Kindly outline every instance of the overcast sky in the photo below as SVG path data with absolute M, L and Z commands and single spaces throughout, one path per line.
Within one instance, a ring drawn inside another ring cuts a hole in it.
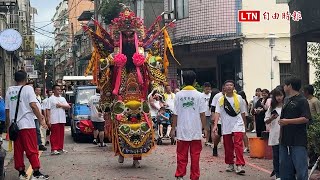
M 37 45 L 54 45 L 54 39 L 51 39 L 54 37 L 53 34 L 48 33 L 54 31 L 53 24 L 51 20 L 55 12 L 55 9 L 57 6 L 62 0 L 31 0 L 31 6 L 36 8 L 38 13 L 39 14 L 35 16 L 35 26 L 37 27 L 41 27 L 51 23 L 50 25 L 46 26 L 47 27 L 42 28 L 43 30 L 40 29 L 36 30 L 40 32 L 41 33 L 36 32 L 35 35 L 35 40 Z M 48 36 L 53 37 L 49 38 L 45 36 L 40 34 L 40 33 L 44 34 Z M 49 32 L 45 32 L 45 31 L 49 31 Z

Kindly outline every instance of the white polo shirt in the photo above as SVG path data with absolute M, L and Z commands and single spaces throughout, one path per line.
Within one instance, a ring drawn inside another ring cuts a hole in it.
M 30 103 L 34 103 L 33 102 L 37 103 L 38 101 L 35 94 L 34 90 L 31 86 L 27 85 L 25 86 L 24 86 L 21 92 L 18 112 L 17 119 L 17 124 L 20 130 L 21 129 L 30 129 L 35 128 L 34 115 L 32 108 L 30 107 Z M 18 94 L 21 87 L 22 86 L 12 86 L 8 88 L 6 95 L 6 104 L 5 102 L 6 107 L 9 111 L 9 115 L 11 123 L 14 121 L 15 114 L 17 103 Z M 41 111 L 41 109 L 38 110 Z
M 68 105 L 68 104 L 65 98 L 60 96 L 61 97 L 57 97 L 53 95 L 48 99 L 47 106 L 46 108 L 50 110 L 50 122 L 51 124 L 66 123 L 66 117 L 65 110 L 62 108 L 58 108 L 55 106 L 59 103 L 66 105 Z
M 205 94 L 206 93 L 202 93 L 202 95 L 204 99 L 204 105 L 206 108 L 206 112 L 205 113 L 206 117 L 210 117 L 211 115 L 211 108 L 209 106 L 209 102 L 211 95 L 211 93 Z
M 216 107 L 218 103 L 218 101 L 223 95 L 223 93 L 221 92 L 217 94 L 213 97 L 213 99 L 211 105 L 211 106 L 215 106 Z M 219 124 L 221 124 L 221 118 L 219 118 L 218 123 Z
M 96 122 L 103 122 L 105 121 L 104 118 L 99 116 L 99 113 L 96 106 L 99 105 L 100 97 L 100 96 L 101 95 L 98 94 L 94 95 L 90 97 L 88 105 L 89 105 L 91 114 L 91 121 Z
M 196 90 L 181 90 L 176 94 L 174 104 L 175 104 L 174 109 L 174 114 L 177 115 L 177 125 L 176 129 L 177 133 L 177 139 L 185 141 L 200 140 L 202 139 L 202 124 L 200 116 L 200 113 L 204 113 L 207 109 L 204 105 L 204 99 L 201 93 Z
M 244 101 L 240 95 L 237 95 L 238 99 L 240 103 L 240 112 L 237 116 L 233 117 L 227 114 L 225 110 L 223 105 L 221 106 L 220 107 L 219 103 L 221 99 L 225 97 L 221 97 L 220 98 L 218 101 L 216 108 L 216 113 L 218 113 L 220 114 L 222 130 L 222 135 L 231 134 L 234 132 L 245 132 L 245 127 L 243 119 L 241 114 L 244 113 L 245 113 L 246 110 Z M 235 109 L 234 97 L 227 97 L 226 98 L 234 109 Z

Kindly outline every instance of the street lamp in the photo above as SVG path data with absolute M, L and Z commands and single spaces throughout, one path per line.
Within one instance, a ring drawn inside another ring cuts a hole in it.
M 275 46 L 275 39 L 279 38 L 275 35 L 276 34 L 271 33 L 265 38 L 269 39 L 269 46 L 271 50 L 270 69 L 270 76 L 271 84 L 271 88 L 270 90 L 274 89 L 273 88 L 273 81 L 274 77 L 273 68 L 273 49 Z

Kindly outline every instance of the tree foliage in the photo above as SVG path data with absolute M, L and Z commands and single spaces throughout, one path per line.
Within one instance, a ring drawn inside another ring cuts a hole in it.
M 122 9 L 122 6 L 118 3 L 124 3 L 124 4 L 128 2 L 128 0 L 103 0 L 101 6 L 101 15 L 102 15 L 104 19 L 104 23 L 106 24 L 110 24 L 112 20 L 118 16 Z
M 314 151 L 318 154 L 320 154 L 320 140 L 319 142 L 320 136 L 320 115 L 316 115 L 318 116 L 313 117 L 313 123 L 309 126 L 308 131 L 308 149 L 314 149 Z
M 315 68 L 315 80 L 313 85 L 315 89 L 316 96 L 319 97 L 320 95 L 320 44 L 318 43 L 308 43 L 308 60 Z

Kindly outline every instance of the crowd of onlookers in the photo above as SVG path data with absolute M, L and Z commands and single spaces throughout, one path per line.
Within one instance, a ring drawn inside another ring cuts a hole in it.
M 193 71 L 185 71 L 183 77 L 187 86 L 175 95 L 173 106 L 173 119 L 171 136 L 176 136 L 177 140 L 177 169 L 175 175 L 177 179 L 181 179 L 185 176 L 188 154 L 190 150 L 191 162 L 191 174 L 190 179 L 199 179 L 200 174 L 198 158 L 202 148 L 198 144 L 204 136 L 206 140 L 205 145 L 213 147 L 213 156 L 218 156 L 218 152 L 219 144 L 222 138 L 225 154 L 225 162 L 227 166 L 226 172 L 235 172 L 239 174 L 245 173 L 244 166 L 246 164 L 242 154 L 250 151 L 248 141 L 247 132 L 256 133 L 256 137 L 268 137 L 268 145 L 272 147 L 273 155 L 273 171 L 271 175 L 278 179 L 283 179 L 290 180 L 295 179 L 308 180 L 308 171 L 314 164 L 319 156 L 313 152 L 312 148 L 307 150 L 307 133 L 308 125 L 312 123 L 312 117 L 320 112 L 320 102 L 314 95 L 314 89 L 312 85 L 307 85 L 301 88 L 301 80 L 294 77 L 287 78 L 284 84 L 278 86 L 270 91 L 266 89 L 257 88 L 256 93 L 252 100 L 248 102 L 246 95 L 243 91 L 236 92 L 234 81 L 229 80 L 224 83 L 221 92 L 217 89 L 211 87 L 210 83 L 203 83 L 203 93 L 198 93 L 193 86 L 197 77 Z M 202 133 L 202 137 L 198 136 Z
M 266 89 L 257 88 L 252 100 L 248 101 L 245 92 L 235 90 L 235 83 L 231 79 L 225 82 L 220 91 L 216 88 L 212 88 L 209 82 L 203 83 L 203 92 L 198 92 L 193 86 L 196 80 L 196 74 L 192 71 L 185 71 L 183 76 L 186 87 L 173 91 L 169 85 L 165 85 L 165 91 L 162 95 L 158 90 L 153 90 L 148 96 L 151 117 L 154 123 L 158 124 L 157 128 L 159 138 L 168 137 L 175 137 L 177 141 L 177 168 L 175 176 L 181 180 L 186 173 L 187 159 L 190 152 L 192 166 L 190 179 L 200 179 L 199 161 L 202 144 L 201 140 L 205 137 L 205 146 L 212 146 L 212 156 L 218 156 L 219 143 L 223 140 L 225 155 L 226 171 L 244 175 L 245 160 L 242 154 L 250 151 L 246 132 L 256 133 L 256 137 L 264 137 L 267 133 L 269 146 L 272 146 L 273 156 L 273 170 L 272 175 L 279 179 L 307 179 L 308 168 L 312 167 L 318 157 L 312 148 L 307 150 L 307 129 L 312 120 L 313 116 L 320 113 L 320 102 L 314 95 L 314 89 L 312 85 L 306 85 L 301 89 L 301 81 L 294 77 L 288 78 L 283 85 L 278 86 L 270 92 Z M 48 90 L 45 98 L 40 97 L 42 89 L 27 83 L 27 76 L 25 72 L 19 70 L 15 75 L 16 86 L 8 87 L 5 101 L 0 90 L 0 139 L 2 143 L 2 132 L 10 126 L 10 122 L 16 121 L 19 128 L 18 138 L 14 142 L 14 151 L 15 167 L 19 172 L 20 179 L 26 178 L 25 167 L 23 161 L 23 155 L 25 151 L 34 171 L 33 175 L 35 179 L 48 179 L 47 175 L 40 173 L 40 164 L 38 156 L 39 151 L 47 151 L 46 145 L 51 144 L 51 155 L 57 155 L 68 152 L 63 149 L 64 127 L 66 121 L 65 110 L 71 107 L 61 95 L 61 86 L 54 85 L 52 90 Z M 104 136 L 104 119 L 98 107 L 100 97 L 97 89 L 96 95 L 90 98 L 88 106 L 90 106 L 95 127 L 94 143 L 101 142 L 100 146 L 105 146 L 103 142 Z M 163 132 L 163 126 L 167 126 L 167 133 Z

